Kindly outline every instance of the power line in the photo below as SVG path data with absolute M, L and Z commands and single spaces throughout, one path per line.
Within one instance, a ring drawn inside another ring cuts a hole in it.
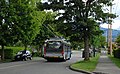
M 56 37 L 56 35 L 48 25 L 47 26 L 44 24 L 42 25 L 46 28 Z

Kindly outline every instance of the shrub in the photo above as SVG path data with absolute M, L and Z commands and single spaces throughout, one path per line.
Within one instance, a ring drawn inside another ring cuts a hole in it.
M 5 47 L 4 51 L 5 57 L 5 59 L 14 59 L 14 57 L 20 50 L 24 50 L 24 47 Z M 34 57 L 40 56 L 40 53 L 39 52 L 35 52 L 34 55 Z M 28 48 L 26 49 L 32 52 L 31 48 Z M 0 56 L 2 54 L 2 50 L 0 48 Z
M 11 49 L 5 49 L 4 53 L 5 51 L 5 59 L 13 59 L 13 50 Z
M 116 49 L 118 50 L 113 50 L 113 54 L 115 58 L 120 58 L 120 49 Z
M 18 52 L 21 50 L 24 50 L 24 47 L 6 47 L 6 49 L 11 49 L 13 52 L 13 58 L 17 53 Z
M 41 56 L 39 52 L 36 52 L 32 53 L 33 57 L 40 57 Z
M 13 59 L 13 50 L 11 49 L 4 49 L 4 56 L 5 54 L 4 58 L 7 59 Z M 0 56 L 2 54 L 2 50 L 0 50 Z
M 13 59 L 17 52 L 24 49 L 24 47 L 5 47 L 4 51 L 5 59 Z M 2 50 L 0 50 L 0 54 L 2 54 Z

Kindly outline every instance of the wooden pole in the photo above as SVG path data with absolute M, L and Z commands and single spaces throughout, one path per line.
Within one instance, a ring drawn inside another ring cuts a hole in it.
M 110 54 L 110 24 L 108 24 L 108 54 Z
M 112 55 L 112 22 L 110 22 L 110 55 Z M 110 6 L 110 13 L 112 13 L 112 6 Z M 112 20 L 111 17 L 110 20 Z

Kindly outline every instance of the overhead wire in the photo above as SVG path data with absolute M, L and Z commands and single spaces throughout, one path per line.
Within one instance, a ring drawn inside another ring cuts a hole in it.
M 52 31 L 52 29 L 47 25 L 43 24 L 44 27 L 47 28 L 56 38 L 56 33 Z

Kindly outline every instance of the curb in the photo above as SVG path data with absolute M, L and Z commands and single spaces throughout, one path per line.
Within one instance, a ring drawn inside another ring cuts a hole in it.
M 70 64 L 69 69 L 70 69 L 77 72 L 81 72 L 87 74 L 94 74 L 92 72 L 84 71 L 86 70 L 82 70 L 78 69 L 80 70 L 70 67 L 72 66 Z

